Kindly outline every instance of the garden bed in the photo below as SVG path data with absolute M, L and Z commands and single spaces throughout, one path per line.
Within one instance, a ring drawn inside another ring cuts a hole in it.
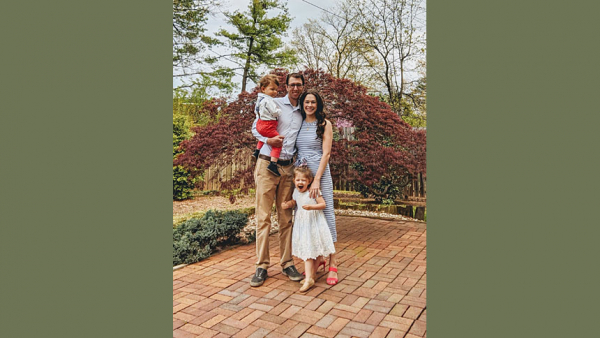
M 408 201 L 404 201 L 398 200 L 394 202 L 397 204 L 389 205 L 376 203 L 374 199 L 369 199 L 352 197 L 352 198 L 347 197 L 341 198 L 334 197 L 334 208 L 337 210 L 353 210 L 374 212 L 395 215 L 401 215 L 420 220 L 426 220 L 426 202 Z
M 364 212 L 364 216 L 370 216 L 376 213 L 384 213 L 388 215 L 398 215 L 425 220 L 425 211 L 426 203 L 422 201 L 409 201 L 397 200 L 394 205 L 382 205 L 375 203 L 374 199 L 364 198 L 357 192 L 335 190 L 334 193 L 334 206 L 336 210 L 353 210 L 357 212 Z M 255 205 L 255 195 L 238 195 L 234 204 L 230 202 L 228 197 L 211 194 L 196 193 L 193 199 L 181 201 L 173 201 L 173 226 L 192 217 L 201 217 L 206 211 L 211 209 L 218 210 L 242 210 L 246 211 L 251 215 L 255 214 L 252 209 Z M 423 214 L 422 218 L 417 218 L 417 208 Z

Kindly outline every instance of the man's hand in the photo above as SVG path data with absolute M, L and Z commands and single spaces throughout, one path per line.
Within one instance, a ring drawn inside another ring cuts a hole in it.
M 277 136 L 272 138 L 268 138 L 267 143 L 269 146 L 274 147 L 282 147 L 283 143 L 284 136 L 280 135 Z

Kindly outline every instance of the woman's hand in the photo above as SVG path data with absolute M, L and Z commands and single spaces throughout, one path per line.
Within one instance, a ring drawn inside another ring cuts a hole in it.
M 309 197 L 315 199 L 316 199 L 317 196 L 318 198 L 320 186 L 320 179 L 318 180 L 315 179 L 311 184 L 311 186 L 309 192 Z

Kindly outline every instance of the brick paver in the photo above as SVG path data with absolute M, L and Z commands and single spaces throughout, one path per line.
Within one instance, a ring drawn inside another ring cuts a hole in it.
M 339 283 L 332 287 L 325 283 L 326 273 L 320 272 L 315 287 L 305 294 L 297 293 L 300 283 L 291 281 L 280 272 L 277 234 L 270 237 L 271 266 L 267 269 L 269 277 L 260 288 L 249 287 L 249 281 L 255 271 L 255 244 L 239 246 L 214 255 L 205 260 L 173 271 L 173 337 L 418 337 L 426 337 L 426 223 L 341 216 L 336 216 L 338 236 L 336 247 L 338 253 Z M 295 259 L 296 266 L 301 273 L 305 267 L 301 260 Z

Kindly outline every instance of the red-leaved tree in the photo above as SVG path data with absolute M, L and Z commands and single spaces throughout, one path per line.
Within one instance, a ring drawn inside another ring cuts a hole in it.
M 426 174 L 426 135 L 424 130 L 415 130 L 397 116 L 387 104 L 374 97 L 367 94 L 365 88 L 347 79 L 338 79 L 322 71 L 307 69 L 304 73 L 306 84 L 305 89 L 317 89 L 324 99 L 327 118 L 333 123 L 335 135 L 339 126 L 353 126 L 355 129 L 351 141 L 334 135 L 330 165 L 334 182 L 341 179 L 348 181 L 365 196 L 375 197 L 379 201 L 386 199 L 394 199 L 400 195 L 403 186 L 407 183 L 410 176 L 419 173 Z M 258 87 L 250 93 L 245 92 L 239 95 L 237 100 L 225 106 L 220 98 L 205 104 L 206 113 L 218 118 L 217 122 L 195 129 L 195 135 L 181 144 L 183 152 L 175 161 L 175 165 L 183 165 L 195 175 L 200 174 L 213 164 L 223 167 L 233 163 L 246 162 L 257 144 L 251 132 L 251 126 L 255 117 L 254 110 Z M 246 169 L 236 171 L 231 179 L 221 182 L 223 189 L 231 189 L 239 186 L 240 182 L 245 181 L 245 191 L 254 184 L 252 175 L 253 165 Z M 286 71 L 282 69 L 275 69 L 272 73 L 278 75 L 280 80 L 278 96 L 284 96 Z

